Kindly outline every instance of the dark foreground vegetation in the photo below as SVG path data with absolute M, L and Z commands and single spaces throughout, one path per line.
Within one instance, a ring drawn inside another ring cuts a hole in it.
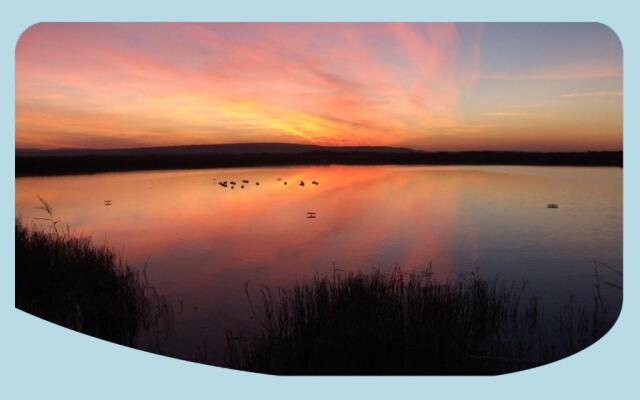
M 53 219 L 51 229 L 45 230 L 27 227 L 20 220 L 16 220 L 15 228 L 16 254 L 15 277 L 15 304 L 17 308 L 44 319 L 89 335 L 117 343 L 132 346 L 136 344 L 140 332 L 149 327 L 157 315 L 159 298 L 151 293 L 140 276 L 127 265 L 119 260 L 114 252 L 106 246 L 97 246 L 87 237 L 75 236 L 68 232 L 59 231 Z
M 614 324 L 600 300 L 591 314 L 573 311 L 559 321 L 556 332 L 544 332 L 539 328 L 542 318 L 536 297 L 526 296 L 523 287 L 484 280 L 476 272 L 455 282 L 437 283 L 428 271 L 407 276 L 397 269 L 387 272 L 335 274 L 331 277 L 319 277 L 282 290 L 275 296 L 266 288 L 263 292 L 262 332 L 256 336 L 243 337 L 229 334 L 226 363 L 233 368 L 272 374 L 379 374 L 384 375 L 403 374 L 460 374 L 464 375 L 505 373 L 535 367 L 571 355 L 597 341 Z
M 436 282 L 428 270 L 407 275 L 397 268 L 388 272 L 346 273 L 336 270 L 333 275 L 301 282 L 274 294 L 266 287 L 262 292 L 262 310 L 254 310 L 254 315 L 262 323 L 257 332 L 245 335 L 229 332 L 227 347 L 223 359 L 201 361 L 232 368 L 274 374 L 496 374 L 535 367 L 571 355 L 598 340 L 612 325 L 618 313 L 609 314 L 602 301 L 597 280 L 594 307 L 589 313 L 571 309 L 558 320 L 557 330 L 551 332 L 539 329 L 543 318 L 536 298 L 526 294 L 524 286 L 485 280 L 475 273 L 447 282 Z M 103 339 L 163 354 L 161 342 L 169 334 L 171 310 L 165 301 L 128 266 L 117 258 L 114 252 L 105 246 L 96 246 L 90 239 L 59 231 L 49 206 L 43 201 L 51 225 L 50 229 L 31 228 L 16 219 L 16 308 L 55 323 Z M 150 342 L 142 343 L 139 339 L 142 332 Z
M 16 155 L 16 176 L 54 175 L 119 171 L 237 167 L 340 164 L 347 165 L 528 165 L 585 166 L 615 166 L 622 167 L 623 155 L 621 151 L 611 151 L 559 153 L 475 151 L 471 152 L 379 152 L 373 151 L 315 151 L 291 154 L 263 153 L 241 154 L 153 154 L 127 155 L 71 155 L 49 156 L 36 155 Z

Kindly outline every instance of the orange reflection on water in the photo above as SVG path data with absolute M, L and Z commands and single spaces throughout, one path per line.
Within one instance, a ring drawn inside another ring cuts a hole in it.
M 178 316 L 179 337 L 188 337 L 191 343 L 217 335 L 223 337 L 226 327 L 245 323 L 250 313 L 243 284 L 282 286 L 303 278 L 332 272 L 334 265 L 346 270 L 399 267 L 408 270 L 426 267 L 432 260 L 435 276 L 442 279 L 473 267 L 476 260 L 490 274 L 522 278 L 545 277 L 545 282 L 557 274 L 571 275 L 571 284 L 590 278 L 591 268 L 582 268 L 582 261 L 599 258 L 621 266 L 621 171 L 616 169 L 569 168 L 467 167 L 334 166 L 145 172 L 16 179 L 16 213 L 27 221 L 39 216 L 37 195 L 53 205 L 55 216 L 77 232 L 91 235 L 98 242 L 107 242 L 137 268 L 146 264 L 149 278 L 159 291 L 199 311 Z M 238 182 L 234 189 L 217 184 L 225 180 Z M 559 202 L 560 208 L 551 212 L 545 204 Z M 558 278 L 559 291 L 568 283 Z M 317 218 L 306 218 L 309 211 L 316 213 Z M 104 206 L 104 200 L 112 200 L 112 206 Z

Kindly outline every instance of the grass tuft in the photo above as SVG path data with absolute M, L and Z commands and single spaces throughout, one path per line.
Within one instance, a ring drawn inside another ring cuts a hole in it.
M 532 296 L 523 297 L 526 291 L 523 286 L 502 284 L 481 278 L 477 272 L 465 276 L 454 282 L 437 283 L 429 270 L 407 275 L 397 268 L 388 272 L 358 273 L 338 273 L 301 282 L 274 294 L 267 287 L 262 290 L 261 333 L 247 337 L 229 333 L 225 364 L 230 367 L 256 372 L 276 374 L 317 375 L 369 374 L 375 375 L 446 374 L 496 374 L 531 368 L 569 355 L 594 342 L 609 329 L 610 324 L 592 324 L 598 327 L 592 338 L 575 339 L 576 330 L 571 331 L 565 326 L 560 334 L 572 336 L 571 345 L 560 351 L 547 345 L 539 329 L 541 317 L 537 299 Z M 588 333 L 586 328 L 577 333 Z
M 144 284 L 131 267 L 121 261 L 112 250 L 105 246 L 96 246 L 89 237 L 73 236 L 69 231 L 61 232 L 54 224 L 50 230 L 26 227 L 18 218 L 15 224 L 16 255 L 15 304 L 17 308 L 44 319 L 89 335 L 125 345 L 133 345 L 140 329 L 150 314 L 150 303 L 146 295 Z

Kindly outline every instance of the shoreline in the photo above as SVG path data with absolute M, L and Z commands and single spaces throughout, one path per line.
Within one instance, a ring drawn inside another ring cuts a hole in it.
M 426 166 L 444 166 L 449 165 L 472 166 L 557 166 L 580 167 L 616 167 L 623 168 L 623 151 L 553 152 L 546 153 L 534 152 L 514 152 L 474 151 L 475 152 L 399 153 L 344 152 L 315 152 L 292 154 L 222 154 L 114 156 L 96 155 L 64 156 L 15 156 L 15 177 L 53 176 L 62 175 L 78 175 L 115 172 L 164 170 L 180 170 L 218 168 L 304 166 L 348 165 L 371 166 L 379 165 Z

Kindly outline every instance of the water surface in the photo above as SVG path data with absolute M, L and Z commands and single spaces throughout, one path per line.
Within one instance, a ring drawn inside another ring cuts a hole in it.
M 29 223 L 39 223 L 38 195 L 53 205 L 55 216 L 75 232 L 92 236 L 96 242 L 110 244 L 137 269 L 145 266 L 150 283 L 170 298 L 176 309 L 174 330 L 166 346 L 175 356 L 192 357 L 206 343 L 209 348 L 220 349 L 227 329 L 251 331 L 254 323 L 244 284 L 256 303 L 261 285 L 276 288 L 318 274 L 332 273 L 334 268 L 365 271 L 398 266 L 408 271 L 431 265 L 437 279 L 446 279 L 477 268 L 483 276 L 525 282 L 532 293 L 538 295 L 545 310 L 559 314 L 572 296 L 576 304 L 588 307 L 593 303 L 594 259 L 622 270 L 622 168 L 531 167 L 327 166 L 315 167 L 257 168 L 138 172 L 72 176 L 16 178 L 16 213 Z M 616 313 L 620 306 L 621 291 L 603 284 L 606 303 Z M 621 284 L 618 275 L 600 266 L 601 280 Z M 218 184 L 224 180 L 238 182 L 234 189 Z M 558 209 L 547 208 L 548 203 L 558 203 Z

